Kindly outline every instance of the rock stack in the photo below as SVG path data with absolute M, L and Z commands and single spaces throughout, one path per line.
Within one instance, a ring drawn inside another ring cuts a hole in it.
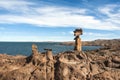
M 38 73 L 42 80 L 54 80 L 54 62 L 52 53 L 52 49 L 43 49 L 47 51 L 43 53 L 41 53 L 39 52 L 37 47 L 34 43 L 32 46 L 32 55 L 30 63 L 31 61 L 35 67 L 36 66 L 39 73 Z
M 77 51 L 82 51 L 82 42 L 80 37 L 78 36 L 82 35 L 82 29 L 76 29 L 74 32 L 74 37 L 75 35 L 74 41 L 75 39 L 75 45 L 74 50 Z
M 46 67 L 46 80 L 54 80 L 54 62 L 52 53 L 52 49 L 43 49 L 46 50 L 46 60 L 47 58 Z

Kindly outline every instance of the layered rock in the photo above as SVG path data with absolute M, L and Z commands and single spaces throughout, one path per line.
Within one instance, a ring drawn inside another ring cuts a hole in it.
M 57 56 L 58 58 L 57 57 L 57 62 L 55 64 L 55 69 L 56 67 L 55 72 L 56 72 L 55 75 L 55 80 L 79 80 L 80 79 L 85 80 L 87 76 L 90 72 L 89 65 L 90 60 L 88 59 L 87 59 L 86 55 L 83 54 L 85 53 L 79 52 L 65 52 Z
M 4 54 L 0 54 L 0 80 L 120 80 L 120 50 L 112 49 L 106 49 L 90 51 L 84 51 L 86 52 L 78 51 L 68 51 L 60 53 L 54 56 L 52 54 L 52 49 L 44 49 L 47 51 L 43 52 L 39 52 L 36 45 L 32 45 L 32 55 L 28 56 L 30 57 L 22 56 L 12 56 Z
M 36 45 L 32 45 L 32 55 L 28 57 L 24 57 L 22 56 L 21 58 L 20 55 L 17 59 L 17 55 L 15 58 L 14 56 L 2 55 L 1 56 L 5 58 L 1 58 L 1 60 L 0 65 L 1 63 L 0 72 L 0 80 L 54 80 L 54 62 L 52 54 L 52 51 L 49 51 L 42 53 L 39 52 Z M 20 57 L 20 59 L 18 58 Z

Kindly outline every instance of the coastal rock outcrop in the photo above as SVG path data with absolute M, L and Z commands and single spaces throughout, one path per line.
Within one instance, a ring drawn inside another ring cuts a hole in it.
M 57 62 L 55 64 L 55 73 L 56 71 L 55 76 L 55 80 L 78 80 L 83 79 L 81 80 L 86 80 L 87 74 L 88 76 L 90 72 L 89 65 L 89 61 L 90 63 L 89 59 L 85 58 L 86 56 L 84 53 L 80 52 L 66 52 L 59 54 L 57 57 Z
M 12 56 L 4 54 L 0 54 L 0 80 L 120 80 L 120 49 L 111 49 L 113 48 L 107 49 L 107 48 L 91 51 L 68 51 L 60 53 L 56 55 L 52 55 L 52 49 L 44 49 L 47 51 L 43 52 L 39 52 L 36 45 L 32 45 L 32 54 L 29 56 L 19 56 L 21 55 L 16 56 Z
M 115 50 L 116 48 L 116 50 L 120 49 L 120 39 L 115 39 L 107 40 L 97 39 L 99 40 L 89 41 L 82 41 L 82 46 L 101 46 L 107 49 L 111 49 Z M 75 45 L 75 43 L 73 42 L 63 42 L 59 44 L 63 45 Z

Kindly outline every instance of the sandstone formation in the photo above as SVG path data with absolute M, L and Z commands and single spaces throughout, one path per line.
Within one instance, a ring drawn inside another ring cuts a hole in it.
M 0 54 L 0 61 L 1 59 L 0 66 L 0 80 L 54 80 L 54 62 L 53 58 L 52 53 L 53 52 L 49 51 L 42 53 L 39 52 L 36 45 L 33 44 L 32 47 L 32 55 L 28 57 L 22 56 L 14 56 L 4 55 Z
M 32 45 L 32 55 L 27 57 L 18 55 L 19 56 L 12 56 L 4 54 L 0 54 L 0 80 L 120 80 L 120 49 L 112 48 L 114 49 L 109 48 L 111 49 L 106 48 L 92 51 L 69 51 L 63 52 L 53 56 L 52 53 L 52 49 L 44 49 L 47 51 L 43 52 L 39 52 L 36 45 Z
M 79 51 L 83 50 L 82 49 L 82 45 L 81 38 L 78 36 L 82 35 L 82 29 L 76 29 L 74 32 L 74 37 L 75 35 L 74 41 L 75 39 L 75 45 L 74 50 Z
M 21 55 L 16 56 L 12 56 L 4 54 L 0 54 L 0 80 L 120 80 L 120 40 L 97 40 L 89 42 L 88 41 L 84 42 L 81 42 L 81 38 L 78 36 L 82 35 L 82 29 L 76 29 L 74 32 L 75 40 L 75 44 L 72 42 L 67 44 L 73 45 L 74 44 L 75 45 L 74 50 L 75 51 L 70 51 L 62 52 L 56 55 L 52 55 L 52 49 L 45 49 L 44 48 L 45 52 L 39 52 L 37 45 L 33 44 L 32 47 L 32 54 L 29 56 L 19 56 Z M 84 45 L 91 46 L 95 45 L 102 46 L 102 48 L 97 50 L 87 51 L 82 52 L 82 44 Z M 67 43 L 62 43 L 65 44 Z

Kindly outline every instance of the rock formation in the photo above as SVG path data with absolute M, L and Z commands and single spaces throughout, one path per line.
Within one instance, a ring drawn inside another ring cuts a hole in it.
M 52 49 L 43 49 L 46 50 L 46 60 L 47 58 L 46 67 L 46 80 L 54 80 L 54 62 L 52 53 Z
M 81 38 L 78 36 L 82 35 L 82 29 L 76 29 L 74 32 L 74 36 L 77 36 L 73 39 L 75 40 L 75 45 L 74 50 L 79 51 L 83 50 L 82 49 L 82 45 Z
M 120 80 L 120 49 L 107 49 L 107 48 L 91 51 L 84 51 L 86 52 L 80 51 L 70 51 L 62 52 L 56 55 L 52 55 L 52 49 L 44 49 L 47 51 L 43 52 L 39 52 L 37 47 L 36 45 L 32 45 L 32 54 L 29 56 L 28 57 L 24 56 L 12 56 L 4 54 L 0 54 L 0 80 Z
M 84 45 L 86 44 L 91 45 L 95 45 L 104 46 L 104 48 L 96 50 L 90 51 L 82 51 L 82 45 L 81 38 L 78 36 L 82 35 L 82 29 L 76 29 L 74 32 L 75 40 L 75 44 L 74 51 L 69 51 L 63 52 L 53 56 L 52 53 L 52 49 L 45 49 L 44 48 L 45 52 L 39 52 L 37 45 L 33 44 L 32 47 L 32 54 L 29 56 L 28 57 L 24 56 L 12 56 L 4 54 L 0 54 L 0 80 L 120 80 L 120 42 L 118 39 L 115 43 L 115 41 L 101 41 L 103 42 L 97 40 L 92 42 L 88 42 L 84 43 Z

